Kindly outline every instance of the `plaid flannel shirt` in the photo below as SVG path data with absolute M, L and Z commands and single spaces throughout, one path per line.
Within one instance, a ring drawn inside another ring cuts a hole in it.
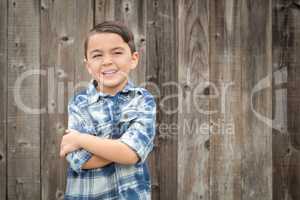
M 129 81 L 121 92 L 120 91 L 114 96 L 96 91 L 96 82 L 92 80 L 87 89 L 80 92 L 71 99 L 68 106 L 68 128 L 76 130 L 80 132 L 94 135 L 98 137 L 116 139 L 126 144 L 136 152 L 139 158 L 138 163 L 131 165 L 125 165 L 116 163 L 112 163 L 100 168 L 90 169 L 82 169 L 82 165 L 92 157 L 92 154 L 84 149 L 80 149 L 68 154 L 66 159 L 69 163 L 67 174 L 67 186 L 64 198 L 68 200 L 111 200 L 115 199 L 122 200 L 150 200 L 151 188 L 149 171 L 145 160 L 153 148 L 153 142 L 155 134 L 156 105 L 153 96 L 145 89 L 140 87 L 136 87 Z

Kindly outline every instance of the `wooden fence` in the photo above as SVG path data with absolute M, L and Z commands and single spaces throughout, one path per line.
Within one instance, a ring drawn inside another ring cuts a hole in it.
M 115 19 L 123 21 L 133 30 L 137 47 L 141 54 L 141 58 L 138 68 L 130 77 L 138 84 L 147 83 L 147 88 L 156 96 L 158 105 L 157 122 L 157 135 L 154 149 L 148 161 L 150 166 L 152 181 L 152 200 L 194 199 L 199 200 L 300 200 L 300 135 L 300 0 L 93 0 L 0 0 L 0 75 L 1 79 L 0 132 L 0 200 L 45 200 L 62 199 L 65 186 L 66 162 L 60 159 L 58 155 L 60 141 L 66 127 L 67 117 L 66 106 L 69 97 L 90 79 L 83 65 L 83 41 L 88 30 L 95 24 L 106 20 Z

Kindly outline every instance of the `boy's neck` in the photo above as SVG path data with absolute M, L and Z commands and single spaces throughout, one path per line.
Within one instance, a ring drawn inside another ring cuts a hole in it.
M 114 96 L 120 91 L 122 91 L 126 85 L 128 81 L 128 79 L 127 79 L 124 81 L 116 87 L 111 88 L 107 87 L 101 87 L 101 84 L 98 84 L 97 88 L 96 88 L 98 92 L 100 92 Z

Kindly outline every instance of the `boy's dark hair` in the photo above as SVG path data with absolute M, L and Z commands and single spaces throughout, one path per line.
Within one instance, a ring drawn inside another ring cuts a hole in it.
M 122 38 L 128 45 L 132 53 L 136 51 L 134 42 L 134 38 L 133 34 L 129 28 L 119 21 L 105 21 L 101 23 L 96 25 L 90 30 L 84 43 L 84 50 L 85 58 L 87 58 L 87 53 L 89 38 L 96 33 L 113 33 L 117 34 L 122 37 Z

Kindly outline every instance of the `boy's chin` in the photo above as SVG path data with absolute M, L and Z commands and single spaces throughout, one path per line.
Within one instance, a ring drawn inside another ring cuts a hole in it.
M 99 84 L 103 87 L 112 88 L 117 87 L 122 84 L 125 83 L 123 82 L 127 80 L 125 79 L 123 80 L 101 80 L 100 82 L 98 81 Z

